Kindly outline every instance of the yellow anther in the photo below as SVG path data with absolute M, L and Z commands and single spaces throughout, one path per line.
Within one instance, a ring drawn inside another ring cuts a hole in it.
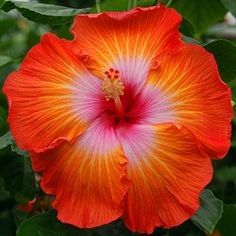
M 114 99 L 116 101 L 118 100 L 120 96 L 124 95 L 124 86 L 120 78 L 105 78 L 102 84 L 102 88 L 105 95 L 106 100 Z
M 125 111 L 121 101 L 120 96 L 124 95 L 124 88 L 125 88 L 119 76 L 119 71 L 112 68 L 110 68 L 109 71 L 105 71 L 105 74 L 107 78 L 104 79 L 102 85 L 102 89 L 105 95 L 105 99 L 108 101 L 111 99 L 115 100 L 114 101 L 117 114 L 121 119 L 123 119 L 125 115 Z

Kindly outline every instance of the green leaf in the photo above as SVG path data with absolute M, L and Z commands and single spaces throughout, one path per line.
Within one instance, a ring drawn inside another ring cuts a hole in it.
M 33 199 L 35 195 L 36 189 L 35 177 L 33 171 L 32 171 L 30 162 L 29 158 L 24 156 L 20 157 L 15 155 L 5 155 L 0 157 L 0 176 L 2 176 L 4 181 L 4 186 L 7 191 L 15 198 L 15 200 L 23 204 L 27 203 L 28 201 Z
M 196 36 L 198 36 L 202 34 L 210 25 L 222 20 L 226 12 L 226 10 L 220 0 L 208 1 L 210 0 L 193 0 L 189 1 L 181 0 L 173 0 L 172 4 L 170 6 L 175 8 L 178 11 L 188 20 L 192 23 L 195 29 Z
M 1 137 L 0 138 L 0 149 L 2 149 L 6 147 L 7 147 L 7 146 L 12 144 L 12 140 L 10 132 L 7 132 L 6 134 Z
M 225 40 L 217 40 L 205 45 L 205 47 L 209 52 L 213 53 L 216 60 L 217 61 L 221 77 L 226 82 L 230 82 L 236 79 L 236 46 L 230 42 Z
M 16 236 L 109 236 L 130 236 L 134 235 L 128 230 L 124 227 L 122 221 L 119 220 L 106 225 L 91 229 L 80 229 L 70 225 L 61 223 L 57 218 L 56 211 L 50 211 L 45 213 L 34 216 L 22 222 L 17 231 Z M 34 234 L 31 233 L 34 232 Z
M 137 5 L 141 7 L 145 7 L 152 6 L 155 4 L 156 4 L 157 1 L 155 0 L 139 0 L 138 2 L 137 0 Z
M 1 7 L 3 10 L 7 12 L 13 9 L 17 9 L 23 16 L 32 21 L 40 23 L 53 24 L 58 24 L 69 23 L 72 21 L 73 17 L 77 15 L 77 14 L 86 13 L 90 10 L 89 8 L 79 9 L 71 8 L 55 5 L 45 4 L 33 2 L 23 2 L 11 0 L 7 0 Z
M 226 236 L 231 236 L 235 235 L 236 231 L 236 226 L 235 222 L 236 216 L 236 205 L 231 204 L 231 205 L 224 204 L 224 211 L 222 217 L 218 223 L 216 227 L 216 230 L 221 234 L 219 235 Z
M 11 61 L 12 63 L 12 59 L 10 57 L 6 56 L 0 55 L 0 68 L 10 63 Z
M 20 155 L 23 156 L 27 157 L 28 155 L 28 153 L 27 152 L 20 149 L 19 149 L 17 145 L 12 141 L 11 148 L 13 152 L 15 152 Z
M 1 137 L 0 138 L 0 149 L 2 149 L 10 145 L 11 145 L 11 147 L 12 151 L 17 153 L 18 154 L 22 156 L 28 156 L 27 152 L 24 151 L 18 148 L 16 144 L 14 142 L 10 133 L 10 132 L 9 130 L 6 134 Z
M 202 229 L 208 231 L 206 232 L 212 233 L 215 227 L 222 215 L 223 209 L 223 202 L 215 197 L 213 193 L 209 190 L 204 190 L 200 197 L 201 206 L 197 213 L 191 218 L 194 223 Z
M 3 178 L 0 178 L 0 202 L 10 198 L 10 197 L 9 193 L 5 190 L 4 185 L 4 183 Z
M 100 9 L 102 12 L 105 11 L 122 11 L 127 10 L 128 6 L 128 1 L 126 0 L 113 1 L 109 0 L 103 0 L 105 1 L 101 1 L 100 5 Z M 96 13 L 94 12 L 98 12 L 97 11 L 96 5 L 91 8 L 91 12 Z
M 226 8 L 228 10 L 234 14 L 236 17 L 236 1 L 234 0 L 221 0 L 224 5 Z
M 223 167 L 216 170 L 215 174 L 215 178 L 220 181 L 223 182 L 231 181 L 235 181 L 236 175 L 236 166 L 230 166 L 232 167 L 226 166 L 228 167 Z
M 5 1 L 6 0 L 0 0 L 0 8 L 4 5 Z
M 15 235 L 15 229 L 14 222 L 12 218 L 11 213 L 10 211 L 0 211 L 0 235 L 3 236 L 11 236 Z
M 183 16 L 183 18 L 180 28 L 180 32 L 189 37 L 193 37 L 195 32 L 194 29 L 193 25 L 185 18 Z
M 57 220 L 55 211 L 52 211 L 45 213 L 34 216 L 24 221 L 23 222 L 19 227 L 16 234 L 18 236 L 79 236 L 85 236 L 90 235 L 84 231 L 80 230 L 75 227 L 65 224 L 63 224 Z
M 16 207 L 12 209 L 12 213 L 14 220 L 15 223 L 18 228 L 19 226 L 29 215 L 30 214 L 21 210 Z
M 17 26 L 17 19 L 16 19 L 12 17 L 6 16 L 7 14 L 6 12 L 2 18 L 0 18 L 0 26 L 1 24 L 0 31 L 0 37 L 1 37 L 8 32 L 13 28 L 16 26 Z M 3 56 L 7 58 L 6 59 L 11 60 L 11 58 L 6 56 Z M 0 58 L 2 57 L 1 55 Z M 1 62 L 1 58 L 0 60 Z

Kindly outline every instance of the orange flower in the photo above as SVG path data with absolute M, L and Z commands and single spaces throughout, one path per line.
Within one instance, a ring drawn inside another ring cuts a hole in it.
M 213 55 L 200 46 L 182 43 L 178 30 L 182 17 L 173 10 L 160 5 L 156 7 L 139 8 L 126 12 L 113 12 L 98 14 L 80 15 L 76 17 L 72 30 L 74 37 L 72 41 L 61 39 L 52 34 L 43 35 L 41 42 L 30 50 L 18 71 L 10 74 L 4 85 L 4 91 L 9 101 L 9 119 L 11 131 L 19 147 L 30 152 L 34 170 L 42 173 L 41 187 L 46 193 L 56 195 L 53 205 L 58 211 L 58 217 L 61 221 L 81 227 L 89 228 L 108 223 L 121 217 L 130 230 L 145 233 L 151 233 L 155 227 L 169 228 L 180 224 L 192 216 L 199 207 L 199 195 L 212 178 L 212 167 L 210 157 L 221 158 L 226 154 L 230 145 L 230 121 L 232 116 L 231 97 L 230 89 L 221 81 Z

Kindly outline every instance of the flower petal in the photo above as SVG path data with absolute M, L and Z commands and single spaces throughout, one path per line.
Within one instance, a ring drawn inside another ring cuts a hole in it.
M 69 223 L 82 228 L 88 228 L 98 226 L 112 221 L 120 217 L 123 211 L 123 206 L 122 201 L 128 189 L 129 183 L 126 177 L 126 165 L 127 161 L 125 157 L 112 127 L 104 120 L 96 120 L 88 129 L 84 134 L 82 134 L 74 144 L 69 143 L 65 143 L 52 150 L 37 154 L 31 152 L 32 161 L 34 170 L 43 173 L 41 184 L 42 189 L 49 194 L 55 195 L 55 200 L 52 205 L 58 210 L 58 217 L 62 222 Z
M 45 34 L 42 39 L 41 42 L 30 50 L 19 70 L 10 74 L 5 83 L 3 91 L 7 95 L 9 102 L 9 119 L 11 131 L 18 145 L 25 150 L 33 150 L 39 152 L 55 146 L 62 139 L 70 141 L 76 137 L 86 129 L 89 122 L 99 115 L 100 109 L 99 103 L 100 98 L 104 100 L 100 85 L 101 81 L 88 72 L 76 58 L 71 53 L 68 47 L 68 41 L 62 40 L 51 34 Z
M 118 69 L 122 78 L 126 85 L 133 82 L 139 89 L 144 83 L 148 72 L 151 66 L 155 65 L 155 57 L 166 50 L 177 50 L 181 44 L 180 37 L 178 30 L 181 21 L 181 17 L 174 9 L 169 9 L 161 5 L 148 8 L 137 8 L 128 12 L 114 13 L 112 12 L 108 13 L 80 15 L 76 17 L 72 31 L 75 37 L 74 44 L 74 50 L 75 54 L 85 54 L 92 60 L 87 60 L 87 66 L 95 72 L 99 77 L 104 78 L 104 72 L 110 68 Z
M 230 136 L 231 128 L 230 124 L 232 117 L 231 94 L 230 89 L 221 81 L 215 60 L 211 54 L 201 47 L 196 45 L 186 45 L 180 52 L 174 55 L 170 54 L 164 54 L 158 58 L 159 64 L 159 68 L 150 73 L 148 85 L 156 87 L 157 95 L 160 90 L 164 99 L 168 98 L 168 107 L 172 109 L 172 116 L 166 116 L 166 122 L 172 122 L 179 126 L 184 126 L 194 133 L 205 151 L 212 157 L 224 157 L 230 146 Z M 157 123 L 160 115 L 157 111 L 155 115 Z
M 212 168 L 210 158 L 201 155 L 195 142 L 194 137 L 187 129 L 183 128 L 180 130 L 173 125 L 169 124 L 163 124 L 154 126 L 142 125 L 133 126 L 128 129 L 119 130 L 119 138 L 125 153 L 128 159 L 128 165 L 127 167 L 128 175 L 131 180 L 131 185 L 126 196 L 126 203 L 123 218 L 127 227 L 133 231 L 144 233 L 152 233 L 155 227 L 160 227 L 169 228 L 180 224 L 190 218 L 196 212 L 199 207 L 199 196 L 203 188 L 208 184 L 212 177 Z

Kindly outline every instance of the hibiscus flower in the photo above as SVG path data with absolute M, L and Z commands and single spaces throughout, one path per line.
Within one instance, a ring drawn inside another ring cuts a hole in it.
M 45 34 L 38 45 L 34 46 L 28 53 L 18 71 L 11 73 L 6 80 L 4 90 L 9 102 L 9 118 L 10 128 L 16 142 L 21 149 L 29 151 L 34 170 L 42 174 L 41 186 L 45 193 L 56 196 L 52 206 L 58 211 L 58 218 L 63 222 L 84 228 L 96 227 L 121 218 L 130 230 L 145 233 L 152 233 L 155 227 L 169 228 L 180 224 L 190 218 L 199 209 L 199 195 L 212 178 L 212 169 L 211 158 L 223 158 L 230 147 L 230 124 L 232 113 L 230 89 L 221 81 L 214 57 L 201 46 L 184 43 L 178 30 L 182 17 L 174 10 L 160 5 L 155 7 L 134 9 L 127 12 L 112 12 L 97 14 L 77 15 L 72 30 L 74 40 L 61 39 L 50 33 Z

